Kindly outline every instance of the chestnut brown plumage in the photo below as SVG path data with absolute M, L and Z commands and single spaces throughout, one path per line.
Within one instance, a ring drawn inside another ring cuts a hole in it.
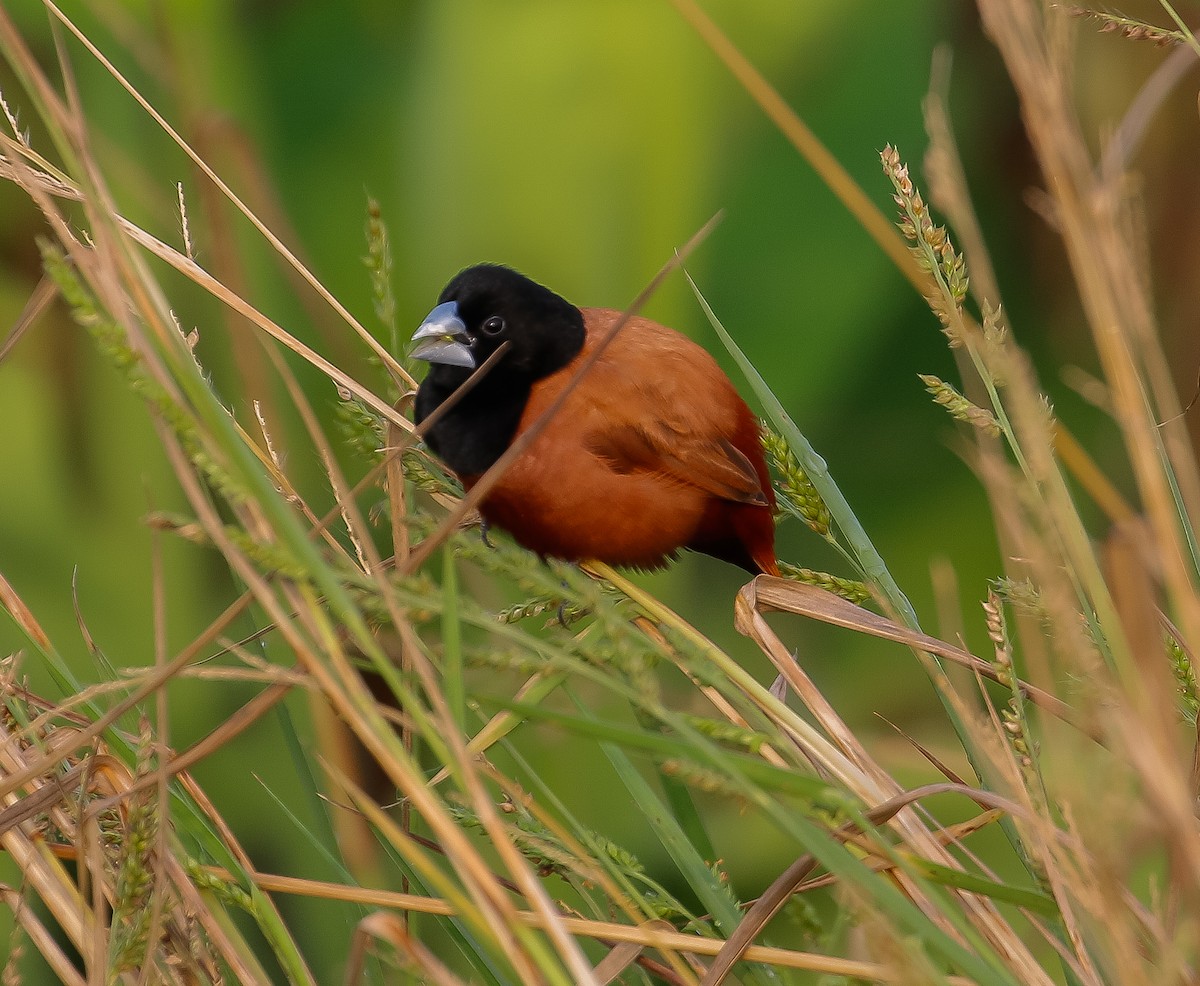
M 710 354 L 683 334 L 636 316 L 628 321 L 524 452 L 515 459 L 479 506 L 485 519 L 510 532 L 519 543 L 540 554 L 570 560 L 594 559 L 618 566 L 655 568 L 686 547 L 735 563 L 753 573 L 778 574 L 774 550 L 774 498 L 754 416 Z M 510 268 L 487 264 L 465 269 L 444 288 L 438 303 L 415 334 L 413 356 L 432 362 L 418 391 L 415 411 L 418 424 L 442 404 L 503 341 L 509 347 L 492 369 L 427 432 L 426 442 L 469 488 L 559 397 L 578 367 L 621 316 L 613 310 L 577 307 Z

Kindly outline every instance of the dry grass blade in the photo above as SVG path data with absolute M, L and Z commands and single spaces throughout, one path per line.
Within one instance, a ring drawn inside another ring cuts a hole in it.
M 16 826 L 47 811 L 52 807 L 77 796 L 79 786 L 98 765 L 94 759 L 88 762 L 76 764 L 63 773 L 54 776 L 38 787 L 33 793 L 27 794 L 0 810 L 0 838 Z
M 1096 178 L 1065 84 L 1065 77 L 1047 43 L 1043 14 L 1020 0 L 983 0 L 980 5 L 985 24 L 999 47 L 1022 100 L 1027 127 L 1056 205 L 1067 253 L 1081 291 L 1081 298 L 1113 396 L 1116 414 L 1150 522 L 1156 555 L 1163 561 L 1163 577 L 1189 637 L 1200 637 L 1200 601 L 1196 597 L 1182 556 L 1173 549 L 1177 519 L 1173 497 L 1159 457 L 1160 440 L 1146 398 L 1133 341 L 1158 349 L 1148 299 L 1122 223 L 1121 203 Z M 1188 455 L 1175 460 L 1176 472 L 1186 479 L 1185 490 L 1194 490 L 1195 462 Z M 1188 508 L 1195 517 L 1200 505 L 1192 500 Z
M 0 572 L 0 603 L 25 635 L 38 647 L 44 651 L 49 651 L 51 647 L 49 638 L 30 610 L 24 603 L 4 575 Z
M 187 770 L 232 742 L 239 735 L 255 724 L 269 711 L 287 697 L 294 686 L 289 682 L 281 683 L 277 682 L 270 685 L 223 721 L 208 735 L 183 752 L 165 759 L 158 773 L 144 777 L 120 792 L 118 798 L 126 798 L 155 787 L 161 782 L 161 775 L 172 777 Z
M 796 584 L 760 575 L 738 595 L 736 623 L 743 632 L 748 632 L 796 689 L 833 743 L 775 699 L 769 699 L 759 684 L 748 682 L 735 664 L 722 662 L 721 666 L 778 725 L 826 775 L 866 804 L 888 802 L 901 794 L 901 786 L 884 771 L 815 688 L 752 604 L 756 587 L 779 586 L 785 589 Z M 988 900 L 968 895 L 957 898 L 975 926 L 997 948 L 1003 950 L 1030 981 L 1040 981 L 1034 958 Z M 956 867 L 956 861 L 915 813 L 901 810 L 888 818 L 915 855 L 936 860 L 941 865 Z M 649 600 L 622 579 L 616 582 L 651 614 L 677 621 L 661 603 Z M 927 898 L 920 885 L 906 873 L 896 873 L 896 879 L 912 899 L 923 901 Z M 951 935 L 949 917 L 937 927 Z M 928 904 L 936 922 L 943 917 L 932 903 Z
M 166 664 L 146 674 L 141 682 L 130 693 L 97 719 L 72 733 L 69 743 L 54 751 L 57 758 L 68 756 L 95 740 L 131 710 L 163 687 L 175 673 L 199 657 L 201 652 L 242 609 L 242 602 L 236 602 L 210 626 L 208 630 Z M 50 758 L 19 770 L 0 782 L 0 798 L 46 772 L 56 759 Z M 8 585 L 0 575 L 0 592 Z M 46 650 L 52 649 L 47 639 Z
M 611 943 L 630 942 L 645 948 L 694 956 L 716 956 L 724 945 L 723 941 L 701 937 L 673 930 L 663 922 L 650 922 L 637 926 L 605 921 L 596 921 L 563 915 L 559 919 L 570 933 Z M 368 906 L 388 907 L 432 915 L 453 915 L 454 908 L 442 899 L 307 880 L 256 872 L 253 880 L 265 890 L 295 895 L 350 901 Z M 767 946 L 751 945 L 742 955 L 743 960 L 790 969 L 796 969 L 883 983 L 904 983 L 901 973 L 882 964 Z M 540 916 L 530 911 L 519 911 L 516 918 L 524 924 L 535 929 L 542 924 Z M 972 986 L 971 980 L 951 975 L 945 981 L 956 986 Z
M 675 7 L 723 62 L 781 132 L 785 135 L 904 275 L 923 296 L 930 292 L 930 278 L 918 267 L 893 226 L 842 165 L 824 146 L 765 78 L 693 0 L 672 0 Z
M 532 980 L 541 979 L 526 949 L 527 941 L 517 920 L 517 913 L 496 876 L 474 850 L 463 834 L 427 795 L 422 798 L 411 794 L 416 809 L 432 826 L 439 839 L 448 847 L 448 855 L 468 892 L 461 897 L 459 912 L 466 910 L 469 893 L 472 920 L 481 931 L 490 928 L 514 966 Z M 357 807 L 398 851 L 405 852 L 413 841 L 360 789 L 344 776 L 335 776 L 335 780 L 350 796 Z M 574 973 L 581 983 L 592 983 L 591 967 L 574 942 L 565 943 L 562 936 L 571 934 L 561 918 L 541 895 L 534 895 L 535 902 L 544 905 L 540 915 L 545 931 L 555 937 L 574 965 Z M 408 860 L 418 871 L 421 855 L 410 852 Z M 513 849 L 506 839 L 498 848 Z M 401 789 L 414 792 L 413 785 L 405 784 Z M 423 875 L 431 878 L 434 871 L 426 869 Z
M 1007 814 L 1000 809 L 990 809 L 965 822 L 937 830 L 936 834 L 939 842 L 944 845 L 961 845 L 963 839 L 972 834 L 994 824 Z M 833 886 L 839 882 L 838 877 L 829 874 L 807 880 L 796 889 L 796 893 L 807 893 L 813 890 Z M 898 864 L 895 859 L 874 854 L 865 857 L 864 863 L 873 870 L 880 871 L 894 869 Z M 961 787 L 965 789 L 969 786 L 963 783 Z M 951 781 L 956 784 L 960 782 Z
M 51 0 L 42 0 L 46 7 L 84 46 L 116 81 L 122 86 L 184 152 L 200 170 L 294 269 L 338 314 L 396 377 L 412 385 L 416 384 L 395 359 L 320 282 L 283 243 L 224 182 L 211 168 L 100 51 L 86 34 L 79 29 Z
M 601 962 L 595 967 L 594 975 L 599 986 L 607 986 L 637 960 L 643 951 L 643 946 L 634 943 L 626 942 L 613 947 Z
M 1055 451 L 1074 477 L 1113 523 L 1130 522 L 1135 516 L 1135 511 L 1069 431 L 1060 427 L 1055 429 Z
M 769 576 L 760 576 L 744 587 L 739 594 L 738 629 L 751 637 L 769 654 L 779 649 L 772 646 L 763 628 L 752 616 L 774 610 L 797 614 L 899 643 L 952 661 L 994 681 L 1001 680 L 994 665 L 960 648 L 925 634 L 914 631 L 819 588 Z M 1029 700 L 1058 718 L 1075 726 L 1099 742 L 1099 735 L 1086 726 L 1069 706 L 1052 694 L 1025 682 L 1019 682 L 1019 688 Z M 790 662 L 780 662 L 780 673 L 792 674 Z
M 344 388 L 394 424 L 407 429 L 412 425 L 394 410 L 389 403 L 288 332 L 218 280 L 197 263 L 150 234 L 119 218 L 120 227 L 136 242 L 189 278 L 223 302 L 231 309 L 286 346 L 326 374 L 333 382 Z
M 49 929 L 39 920 L 37 915 L 22 895 L 12 888 L 0 885 L 0 896 L 9 907 L 19 923 L 63 986 L 85 986 L 86 981 L 78 970 L 72 957 L 68 957 Z M 11 961 L 17 956 L 10 956 Z
M 172 983 L 211 981 L 211 977 L 188 978 L 199 964 L 212 964 L 206 953 L 212 947 L 243 983 L 265 982 L 257 963 L 243 961 L 243 952 L 213 920 L 212 908 L 199 908 L 200 918 L 208 924 L 208 945 L 186 928 L 180 901 L 194 896 L 195 890 L 174 856 L 177 846 L 154 834 L 162 807 L 154 797 L 131 798 L 134 777 L 119 759 L 102 751 L 35 785 L 22 797 L 8 796 L 0 844 L 21 867 L 29 887 L 50 909 L 56 922 L 85 957 L 93 974 L 108 967 L 119 973 L 134 967 L 154 969 L 155 982 Z M 25 764 L 35 750 L 32 739 L 6 732 L 0 768 L 8 776 Z M 67 857 L 80 862 L 78 881 L 45 848 L 45 833 L 48 828 L 74 844 Z M 68 726 L 44 731 L 42 745 L 64 747 L 61 734 L 75 732 Z M 54 963 L 55 948 L 42 948 L 43 954 Z M 100 840 L 101 831 L 118 834 L 121 838 Z
M 57 293 L 57 289 L 52 279 L 44 275 L 30 296 L 12 329 L 0 345 L 0 363 L 5 360 L 26 332 L 53 300 Z
M 745 959 L 750 945 L 793 894 L 800 890 L 819 862 L 814 854 L 805 854 L 783 871 L 747 912 L 741 923 L 725 944 L 702 981 L 700 986 L 718 986 L 723 983 L 735 964 Z M 882 825 L 907 807 L 925 798 L 941 793 L 959 793 L 971 798 L 984 807 L 1024 815 L 1025 809 L 1016 803 L 980 789 L 952 783 L 939 783 L 906 792 L 864 812 L 864 817 L 874 826 Z M 857 822 L 848 822 L 833 833 L 835 838 L 843 842 L 863 833 L 864 826 Z
M 240 295 L 230 289 L 194 260 L 119 215 L 114 214 L 113 219 L 117 226 L 135 242 L 155 256 L 164 261 L 250 322 L 322 371 L 336 384 L 351 393 L 398 427 L 411 431 L 412 423 L 397 413 L 387 402 L 273 321 Z M 72 186 L 63 184 L 42 172 L 18 165 L 16 160 L 0 160 L 0 174 L 12 180 L 31 194 L 41 198 L 44 204 L 48 196 L 61 197 L 76 201 L 85 201 L 82 193 Z M 10 154 L 18 146 L 0 133 L 0 142 Z
M 379 912 L 368 916 L 359 922 L 352 943 L 344 982 L 349 986 L 360 981 L 365 966 L 369 943 L 374 940 L 390 945 L 403 960 L 409 971 L 419 976 L 422 983 L 428 982 L 440 986 L 463 986 L 463 981 L 454 975 L 428 948 L 410 935 L 403 919 L 389 912 Z
M 877 717 L 881 719 L 893 729 L 940 773 L 953 783 L 966 785 L 966 781 L 956 773 L 930 750 L 890 720 L 876 712 Z

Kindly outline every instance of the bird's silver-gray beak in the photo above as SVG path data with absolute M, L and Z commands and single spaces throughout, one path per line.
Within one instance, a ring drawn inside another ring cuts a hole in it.
M 409 355 L 413 358 L 472 369 L 476 368 L 476 361 L 467 343 L 469 338 L 465 324 L 459 316 L 457 302 L 450 301 L 438 305 L 428 315 L 414 334 L 411 341 L 417 344 Z

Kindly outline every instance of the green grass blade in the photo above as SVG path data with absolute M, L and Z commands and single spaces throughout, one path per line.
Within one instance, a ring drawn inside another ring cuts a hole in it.
M 732 782 L 751 785 L 783 794 L 818 801 L 841 796 L 837 789 L 820 779 L 775 766 L 751 756 L 718 748 L 719 755 L 690 739 L 682 739 L 600 719 L 586 712 L 578 717 L 521 702 L 505 702 L 492 699 L 499 706 L 519 713 L 529 719 L 542 721 L 558 725 L 579 735 L 624 748 L 643 752 L 660 759 L 677 758 L 701 764 L 706 768 L 723 770 Z
M 826 463 L 802 434 L 764 380 L 722 324 L 689 274 L 685 275 L 712 326 L 750 384 L 775 429 L 786 439 L 848 542 L 864 575 L 880 589 L 911 629 L 920 629 L 915 611 L 891 575 L 885 563 L 830 474 Z
M 1017 906 L 1046 917 L 1060 917 L 1060 911 L 1054 899 L 1040 891 L 999 883 L 980 876 L 925 860 L 910 858 L 909 864 L 913 870 L 921 873 L 935 883 L 969 891 L 974 894 Z
M 709 913 L 716 929 L 724 937 L 730 935 L 741 920 L 741 909 L 726 885 L 710 867 L 715 860 L 704 860 L 666 806 L 620 748 L 612 742 L 601 742 L 600 747 L 629 793 L 632 802 L 647 821 L 688 885 Z M 779 982 L 775 972 L 767 967 L 753 966 L 746 976 L 746 980 L 763 983 Z M 589 712 L 576 700 L 581 713 L 586 718 Z

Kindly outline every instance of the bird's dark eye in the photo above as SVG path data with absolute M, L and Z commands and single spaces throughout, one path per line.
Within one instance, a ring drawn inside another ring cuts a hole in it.
M 505 329 L 505 321 L 501 316 L 493 315 L 484 320 L 481 326 L 482 331 L 488 335 L 494 336 L 499 334 Z

